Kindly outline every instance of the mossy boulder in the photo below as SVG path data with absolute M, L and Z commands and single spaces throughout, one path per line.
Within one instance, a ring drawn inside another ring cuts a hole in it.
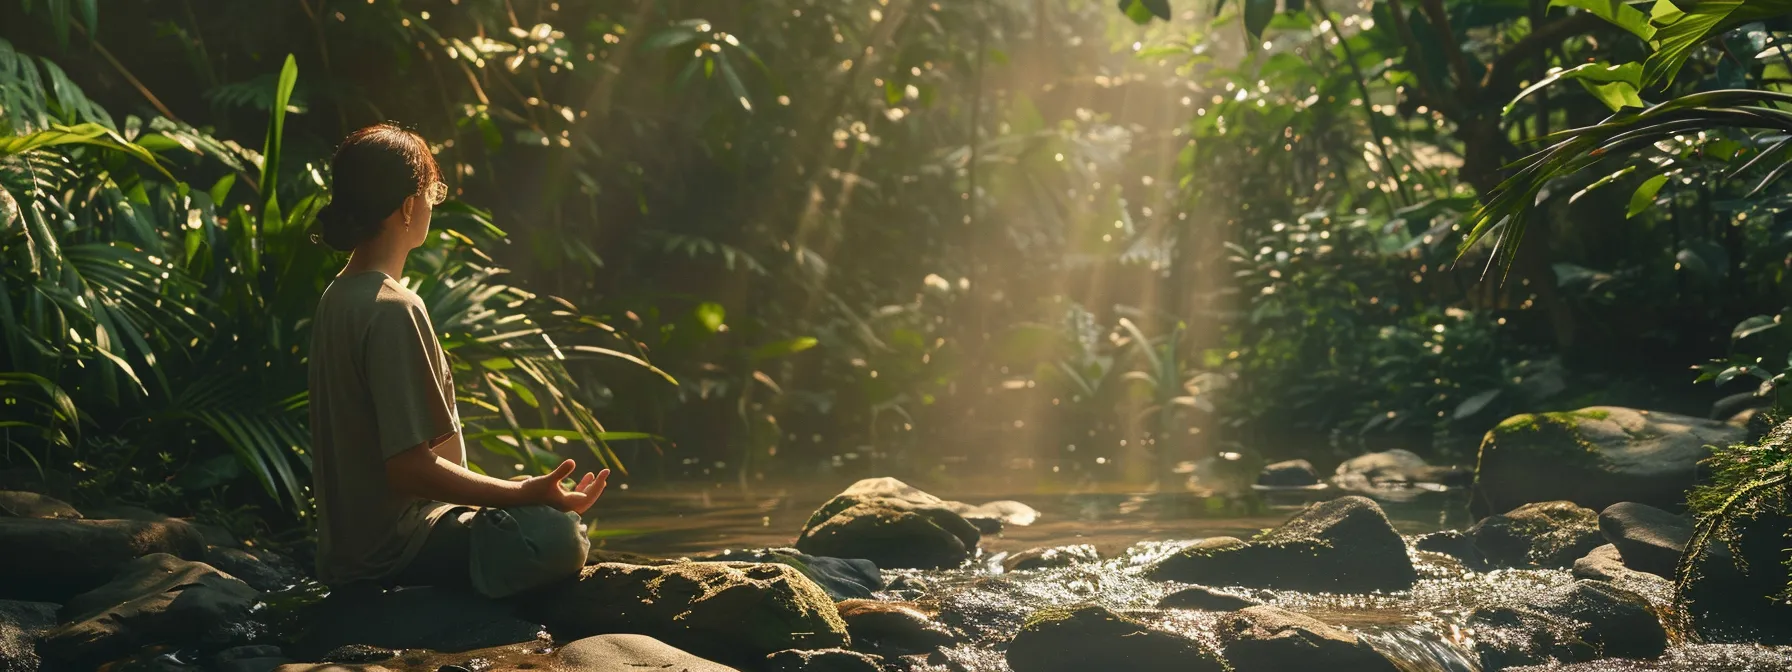
M 1529 568 L 1566 568 L 1606 542 L 1600 531 L 1598 513 L 1567 501 L 1529 503 L 1500 515 L 1490 516 L 1473 525 L 1468 532 L 1481 556 L 1490 564 L 1500 567 Z
M 884 590 L 886 585 L 876 564 L 868 560 L 852 558 L 820 557 L 805 554 L 791 548 L 728 550 L 691 558 L 696 561 L 750 563 L 776 563 L 788 565 L 798 570 L 825 590 L 834 601 L 870 598 L 875 592 Z M 629 564 L 667 564 L 659 562 Z
M 1110 672 L 1154 672 L 1164 670 L 1178 670 L 1184 672 L 1230 672 L 1230 668 L 1217 653 L 1206 645 L 1188 637 L 1155 629 L 1099 606 L 1088 605 L 1066 610 L 1050 609 L 1034 614 L 1010 642 L 1006 654 L 1008 665 L 1016 672 L 1085 672 L 1092 669 Z
M 1486 434 L 1481 445 L 1470 509 L 1478 518 L 1533 502 L 1564 500 L 1598 511 L 1625 500 L 1672 510 L 1684 508 L 1685 492 L 1695 481 L 1699 461 L 1710 455 L 1709 445 L 1725 445 L 1745 439 L 1746 429 L 1726 423 L 1681 415 L 1617 407 L 1592 407 L 1574 411 L 1513 415 Z
M 1147 573 L 1153 579 L 1217 586 L 1238 586 L 1324 592 L 1362 592 L 1409 589 L 1418 578 L 1404 541 L 1375 502 L 1365 497 L 1350 496 L 1311 505 L 1282 525 L 1248 541 L 1225 537 L 1208 539 L 1157 562 Z
M 768 654 L 789 649 L 819 649 L 849 646 L 846 626 L 826 592 L 794 568 L 783 564 L 687 562 L 656 566 L 607 563 L 586 566 L 577 580 L 548 586 L 520 599 L 524 614 L 545 624 L 556 639 L 563 640 L 607 633 L 631 633 L 647 635 L 707 658 L 748 667 L 760 665 Z
M 861 480 L 830 500 L 812 514 L 796 542 L 796 549 L 811 555 L 869 560 L 881 568 L 937 568 L 958 566 L 971 556 L 981 538 L 979 530 L 958 513 L 952 504 L 895 479 L 886 477 Z

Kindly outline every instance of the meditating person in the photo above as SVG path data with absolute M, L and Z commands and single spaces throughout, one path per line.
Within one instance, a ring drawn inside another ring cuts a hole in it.
M 321 241 L 351 257 L 322 295 L 313 321 L 309 359 L 309 397 L 318 528 L 317 575 L 325 584 L 432 585 L 468 588 L 498 598 L 573 575 L 582 567 L 589 544 L 579 518 L 601 495 L 610 471 L 587 473 L 570 491 L 561 485 L 576 466 L 567 459 L 550 474 L 513 482 L 467 470 L 450 368 L 421 298 L 401 282 L 407 254 L 427 239 L 433 206 L 445 201 L 448 191 L 426 142 L 416 134 L 389 124 L 357 130 L 342 143 L 332 158 L 332 200 L 317 215 Z

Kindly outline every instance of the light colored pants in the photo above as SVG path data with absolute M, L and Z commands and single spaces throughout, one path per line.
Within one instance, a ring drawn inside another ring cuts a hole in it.
M 456 507 L 442 514 L 432 526 L 424 546 L 413 561 L 393 577 L 398 585 L 431 585 L 466 588 L 491 598 L 506 597 L 577 575 L 589 551 L 589 538 L 577 515 L 538 505 L 506 508 Z

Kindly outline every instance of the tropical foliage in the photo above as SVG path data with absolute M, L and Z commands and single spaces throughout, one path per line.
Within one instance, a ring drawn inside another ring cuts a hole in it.
M 304 322 L 339 259 L 307 240 L 331 145 L 355 126 L 395 119 L 430 137 L 456 197 L 407 281 L 425 295 L 451 355 L 477 464 L 500 476 L 533 471 L 551 455 L 593 456 L 645 479 L 726 479 L 742 487 L 818 473 L 931 475 L 1083 487 L 1111 481 L 1172 487 L 1221 455 L 1324 456 L 1402 445 L 1448 462 L 1504 414 L 1601 402 L 1703 412 L 1716 393 L 1776 391 L 1788 347 L 1775 342 L 1792 236 L 1785 236 L 1786 24 L 1779 2 L 1473 0 L 1048 2 L 507 0 L 244 3 L 223 0 L 109 5 L 56 0 L 0 4 L 0 253 L 4 253 L 6 464 L 65 471 L 109 494 L 304 510 Z M 1685 366 L 1709 361 L 1719 391 L 1693 385 Z

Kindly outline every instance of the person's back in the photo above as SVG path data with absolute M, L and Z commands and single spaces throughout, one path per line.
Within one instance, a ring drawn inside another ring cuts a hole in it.
M 601 495 L 609 470 L 587 475 L 569 492 L 560 484 L 577 465 L 566 459 L 552 473 L 515 482 L 497 479 L 468 470 L 455 404 L 453 375 L 421 299 L 398 282 L 409 252 L 427 240 L 432 207 L 444 201 L 448 190 L 423 138 L 391 125 L 376 125 L 350 134 L 331 159 L 332 200 L 316 214 L 323 243 L 351 254 L 344 270 L 323 293 L 312 326 L 309 378 L 314 487 L 319 525 L 318 577 L 329 585 L 368 581 L 384 584 L 466 587 L 497 598 L 575 574 L 583 564 L 589 543 L 578 518 Z
M 465 457 L 452 396 L 452 381 L 420 298 L 381 271 L 368 271 L 339 277 L 324 291 L 313 322 L 309 364 L 311 421 L 314 429 L 313 470 L 319 517 L 318 576 L 327 583 L 379 578 L 395 571 L 415 557 L 434 518 L 451 506 L 394 491 L 387 482 L 385 460 L 423 442 L 440 458 L 464 466 Z

